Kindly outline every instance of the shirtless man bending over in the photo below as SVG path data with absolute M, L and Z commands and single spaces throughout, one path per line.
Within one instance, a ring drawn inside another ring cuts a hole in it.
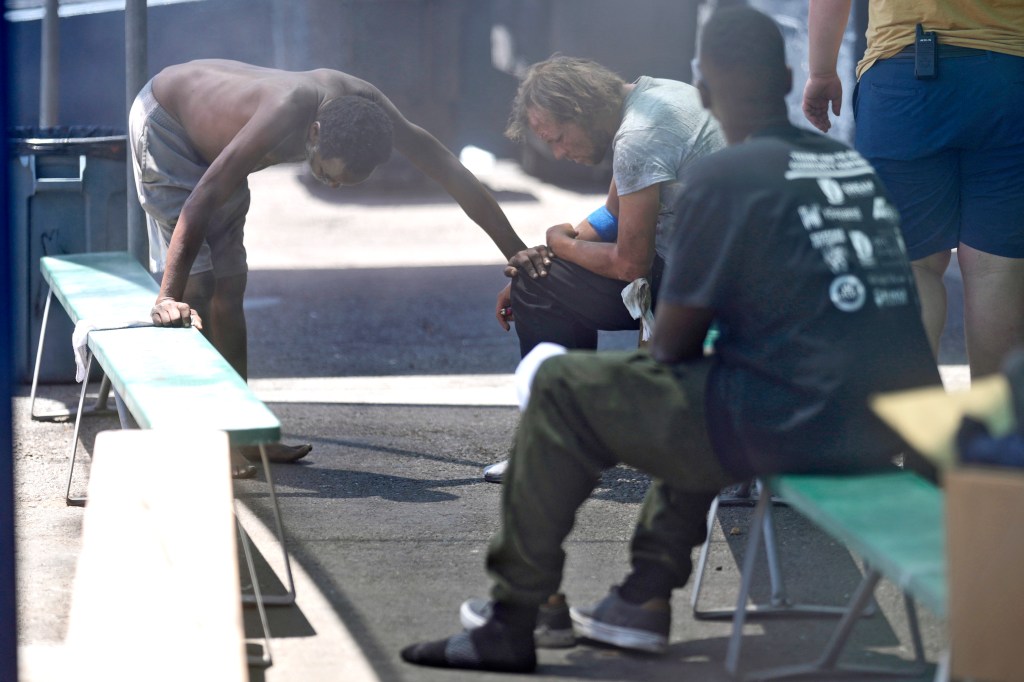
M 274 164 L 307 161 L 315 178 L 330 187 L 359 183 L 388 158 L 393 147 L 446 190 L 509 258 L 526 248 L 500 208 L 480 182 L 434 136 L 408 121 L 376 87 L 351 75 L 327 69 L 289 72 L 222 60 L 200 60 L 165 68 L 142 89 L 130 110 L 129 125 L 136 187 L 148 221 L 151 269 L 163 273 L 159 294 L 151 313 L 157 326 L 190 326 L 192 319 L 243 378 L 247 377 L 246 323 L 242 303 L 248 275 L 242 228 L 249 205 L 247 175 Z M 293 461 L 306 455 L 312 446 L 277 446 L 268 452 L 273 461 Z M 253 475 L 256 471 L 235 457 L 235 476 Z M 546 262 L 539 256 L 528 266 L 538 274 L 546 274 Z M 258 452 L 245 451 L 246 459 L 258 459 Z

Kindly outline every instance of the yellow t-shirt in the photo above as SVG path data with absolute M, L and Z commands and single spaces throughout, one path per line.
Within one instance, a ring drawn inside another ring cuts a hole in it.
M 937 32 L 939 43 L 1024 56 L 1024 0 L 916 0 L 912 3 L 905 0 L 869 0 L 869 20 L 866 34 L 867 46 L 864 56 L 857 66 L 857 79 L 876 61 L 890 57 L 914 42 L 916 24 L 921 23 L 924 30 Z

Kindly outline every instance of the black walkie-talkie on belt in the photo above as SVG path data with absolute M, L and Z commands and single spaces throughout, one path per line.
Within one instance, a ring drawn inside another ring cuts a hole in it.
M 937 77 L 937 37 L 935 32 L 925 32 L 921 25 L 917 23 L 915 41 L 915 79 L 933 79 Z

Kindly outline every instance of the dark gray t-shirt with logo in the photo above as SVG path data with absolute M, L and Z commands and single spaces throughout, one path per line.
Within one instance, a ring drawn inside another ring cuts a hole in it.
M 708 425 L 718 458 L 737 475 L 807 471 L 847 471 L 881 466 L 903 445 L 871 412 L 867 404 L 871 394 L 941 383 L 921 322 L 917 294 L 899 228 L 899 218 L 868 162 L 841 143 L 810 131 L 787 126 L 766 131 L 701 161 L 689 174 L 687 190 L 678 203 L 675 229 L 659 300 L 713 310 L 720 332 L 707 390 Z

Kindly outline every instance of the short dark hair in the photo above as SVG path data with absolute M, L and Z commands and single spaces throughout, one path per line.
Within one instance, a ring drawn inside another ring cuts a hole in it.
M 593 61 L 556 54 L 547 60 L 532 65 L 528 70 L 518 89 L 505 135 L 510 139 L 517 142 L 522 141 L 528 129 L 527 108 L 536 108 L 546 111 L 558 122 L 574 122 L 587 131 L 598 121 L 610 114 L 621 110 L 624 97 L 622 91 L 623 79 L 612 71 Z
M 717 10 L 705 24 L 700 37 L 700 60 L 732 74 L 745 74 L 750 85 L 762 88 L 761 93 L 786 95 L 790 86 L 790 80 L 786 66 L 785 45 L 781 32 L 775 21 L 765 14 L 748 6 L 734 5 Z
M 321 109 L 317 118 L 320 124 L 319 140 L 318 144 L 321 157 L 326 159 L 339 158 L 344 161 L 346 169 L 356 175 L 367 174 L 390 157 L 393 141 L 393 124 L 384 110 L 377 104 L 366 98 L 353 95 L 346 95 L 327 102 Z

